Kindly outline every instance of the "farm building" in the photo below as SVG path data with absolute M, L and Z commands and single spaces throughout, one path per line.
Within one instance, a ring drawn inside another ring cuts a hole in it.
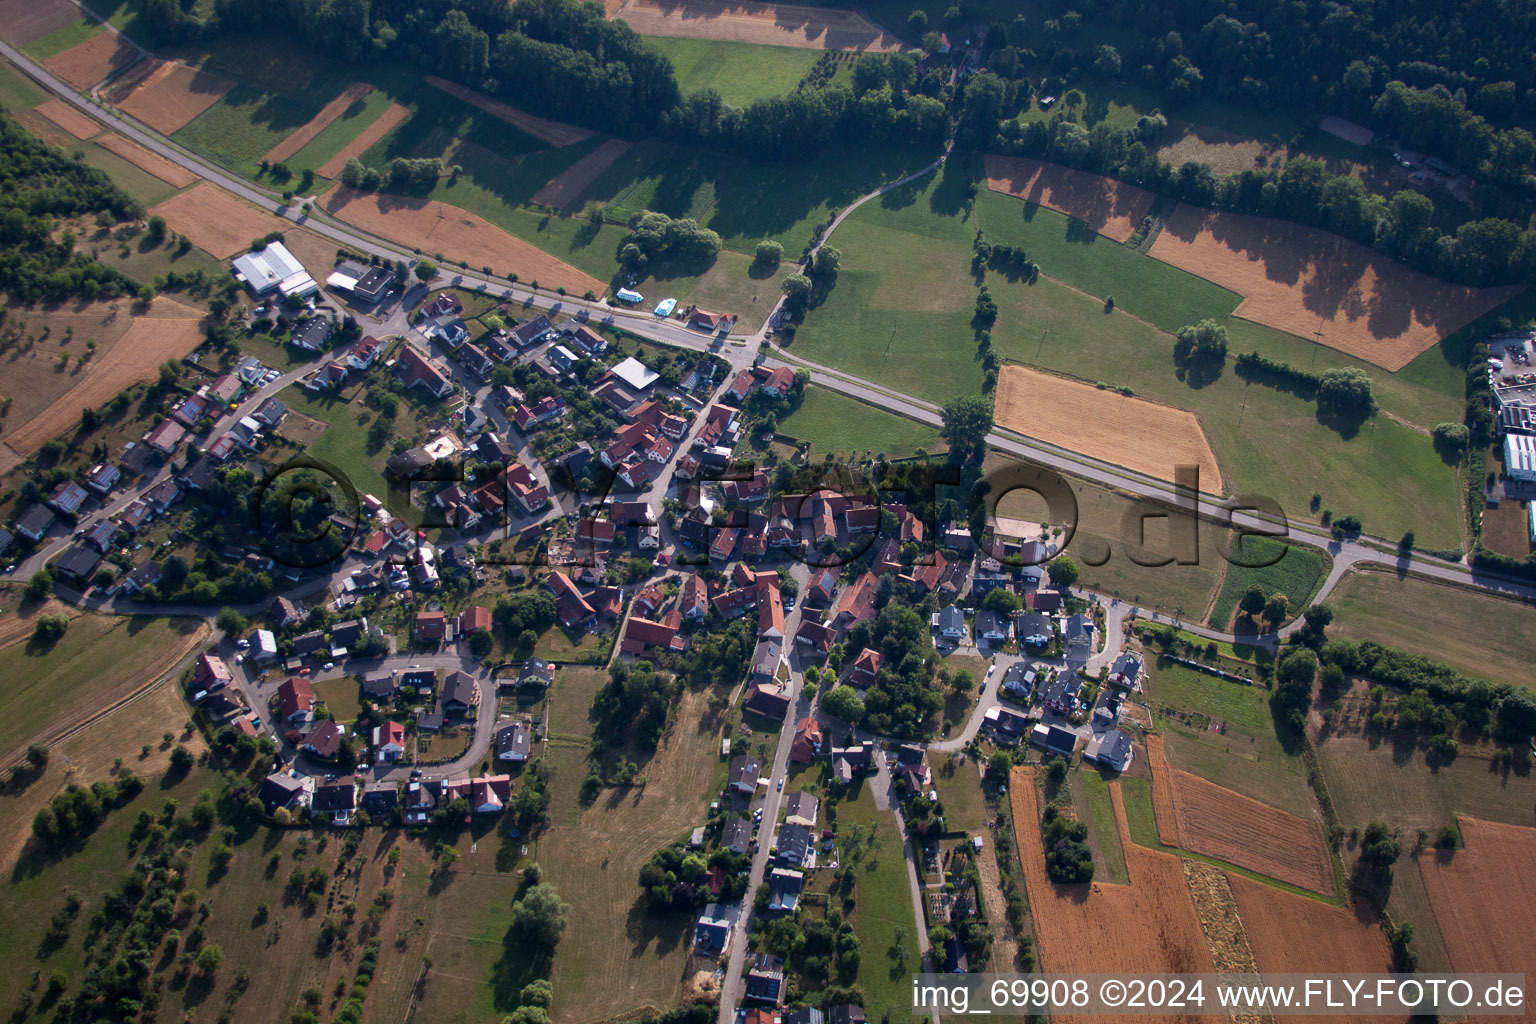
M 256 296 L 260 297 L 276 291 L 285 296 L 296 294 L 302 299 L 318 293 L 318 286 L 302 265 L 281 242 L 274 241 L 257 250 L 253 250 L 235 259 L 232 265 L 234 275 Z

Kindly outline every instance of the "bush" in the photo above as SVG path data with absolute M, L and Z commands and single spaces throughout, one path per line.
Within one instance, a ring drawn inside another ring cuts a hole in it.
M 1320 374 L 1316 397 L 1319 408 L 1346 414 L 1368 414 L 1374 412 L 1376 408 L 1369 376 L 1363 370 L 1356 368 L 1334 368 Z

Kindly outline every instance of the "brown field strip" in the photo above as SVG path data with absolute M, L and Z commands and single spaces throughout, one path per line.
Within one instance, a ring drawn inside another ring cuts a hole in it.
M 1227 878 L 1260 972 L 1270 973 L 1382 973 L 1390 970 L 1390 951 L 1373 910 L 1362 900 L 1348 908 L 1329 905 L 1229 872 Z M 1339 1017 L 1284 1016 L 1275 1019 L 1286 1021 L 1338 1021 Z M 1371 1017 L 1373 1021 L 1401 1020 L 1405 1018 Z
M 430 253 L 443 253 L 446 260 L 464 260 L 473 268 L 489 267 L 498 277 L 516 272 L 522 281 L 536 281 L 545 288 L 561 286 L 578 295 L 590 290 L 600 295 L 607 289 L 603 283 L 474 214 L 436 201 L 364 193 L 337 187 L 321 198 L 322 208 L 346 222 L 380 237 Z
M 68 0 L 0 0 L 0 36 L 16 44 L 24 46 L 44 37 L 55 31 L 73 23 L 80 18 L 80 10 Z
M 1125 853 L 1130 884 L 1057 885 L 1049 879 L 1038 827 L 1039 811 L 1032 768 L 1013 768 L 1009 788 L 1013 819 L 1034 926 L 1041 971 L 1051 973 L 1164 973 L 1212 972 L 1216 969 L 1177 857 L 1133 844 L 1117 782 L 1109 787 L 1122 847 Z M 1146 1020 L 1190 1020 L 1194 1017 L 1159 1017 Z M 1057 1022 L 1074 1019 L 1052 1015 Z
M 531 204 L 562 209 L 572 204 L 580 197 L 596 178 L 629 149 L 631 144 L 626 141 L 613 139 L 605 142 L 542 187 L 530 200 Z
M 1465 846 L 1451 854 L 1425 852 L 1418 857 L 1418 865 L 1454 969 L 1461 972 L 1509 972 L 1536 976 L 1536 947 L 1529 937 L 1530 923 L 1536 915 L 1536 888 L 1529 883 L 1536 875 L 1536 829 L 1458 817 Z M 1493 1021 L 1512 1019 L 1492 1016 L 1478 1019 Z M 1412 870 L 1405 861 L 1396 870 Z
M 1096 459 L 1172 482 L 1177 465 L 1191 464 L 1199 466 L 1201 490 L 1219 494 L 1223 488 L 1220 468 L 1197 418 L 1192 413 L 1014 365 L 1002 366 L 996 396 L 995 421 L 997 425 L 1054 444 L 1060 445 Z
M 1154 257 L 1243 295 L 1234 315 L 1310 339 L 1395 372 L 1449 334 L 1519 293 L 1521 286 L 1479 289 L 1449 284 L 1409 268 L 1339 236 L 1303 226 L 1249 215 L 1217 212 L 1181 205 L 1168 217 L 1149 253 Z
M 139 59 L 138 51 L 113 32 L 107 30 L 43 61 L 43 66 L 75 88 L 83 91 Z
M 102 125 L 94 119 L 82 113 L 62 99 L 54 98 L 34 108 L 35 112 L 79 139 L 83 140 L 92 138 L 103 130 Z
M 198 247 L 218 259 L 227 259 L 247 249 L 252 239 L 263 237 L 270 232 L 291 230 L 292 224 L 271 214 L 248 205 L 210 183 L 205 183 L 165 201 L 151 211 L 163 217 L 171 229 L 186 236 Z
M 184 188 L 198 180 L 198 175 L 116 133 L 109 133 L 100 139 L 97 144 L 163 181 L 177 188 Z
M 45 442 L 79 423 L 82 408 L 96 408 L 136 381 L 154 379 L 160 365 L 169 360 L 178 360 L 202 343 L 201 311 L 163 297 L 156 298 L 147 314 L 130 317 L 127 328 L 112 342 L 101 345 L 85 365 L 76 381 L 14 431 L 6 434 L 5 445 L 23 457 L 39 449 Z M 111 330 L 118 328 L 106 303 L 91 307 L 84 315 L 69 318 L 79 336 L 91 337 L 91 322 Z M 20 373 L 11 379 L 24 379 Z
M 339 175 L 349 160 L 363 154 L 397 125 L 410 116 L 411 110 L 399 104 L 393 104 L 355 138 L 318 169 L 317 174 L 328 179 L 334 179 Z
M 1154 195 L 1138 187 L 1102 176 L 1031 159 L 989 155 L 984 159 L 989 190 L 1023 199 L 1082 221 L 1098 233 L 1120 242 L 1129 239 L 1153 205 Z
M 1329 857 L 1318 825 L 1251 799 L 1192 774 L 1176 770 L 1172 772 L 1171 787 L 1183 848 L 1227 862 L 1320 894 L 1333 894 L 1334 884 Z
M 1172 790 L 1172 771 L 1167 760 L 1162 735 L 1148 734 L 1145 739 L 1151 776 L 1151 789 L 1155 820 L 1159 837 L 1164 844 L 1183 848 L 1184 844 L 1179 829 L 1179 820 Z
M 679 2 L 656 0 L 603 0 L 609 18 L 622 20 L 641 35 L 695 38 L 815 49 L 890 52 L 908 48 L 899 40 L 857 13 L 797 5 L 735 2 L 731 0 L 686 0 Z
M 271 148 L 263 159 L 269 162 L 279 162 L 286 161 L 338 119 L 354 104 L 366 97 L 372 90 L 372 86 L 366 83 L 354 83 L 341 94 L 329 102 L 309 121 Z
M 562 148 L 591 138 L 595 133 L 590 130 L 530 114 L 486 95 L 433 75 L 428 75 L 423 78 L 436 88 L 486 112 L 554 148 Z
M 193 68 L 180 62 L 155 60 L 144 75 L 134 75 L 133 80 L 115 84 L 108 92 L 108 99 L 121 109 L 157 131 L 169 135 L 180 129 L 209 108 L 235 86 L 233 82 L 213 73 Z

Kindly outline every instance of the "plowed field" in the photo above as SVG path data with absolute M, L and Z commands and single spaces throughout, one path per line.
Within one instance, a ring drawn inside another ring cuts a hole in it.
M 1149 254 L 1245 296 L 1234 315 L 1319 342 L 1395 372 L 1449 334 L 1518 293 L 1520 286 L 1476 289 L 1444 283 L 1328 232 L 1276 220 L 1181 206 L 1170 215 Z
M 317 174 L 329 179 L 337 178 L 350 158 L 359 157 L 410 115 L 410 110 L 399 104 L 393 104 L 355 138 L 319 168 Z
M 89 139 L 102 132 L 102 126 L 92 118 L 82 113 L 63 100 L 55 98 L 34 108 L 36 112 L 79 139 Z
M 247 249 L 253 239 L 292 227 L 287 221 L 248 205 L 209 182 L 170 198 L 151 211 L 162 216 L 171 229 L 189 238 L 195 245 L 219 259 L 227 259 Z
M 1131 840 L 1117 782 L 1109 785 L 1122 846 L 1126 855 L 1130 884 L 1057 885 L 1049 879 L 1038 827 L 1039 811 L 1032 768 L 1014 768 L 1009 788 L 1015 828 L 1035 930 L 1041 971 L 1049 973 L 1135 972 L 1213 972 L 1215 968 L 1177 857 L 1136 846 Z M 1196 1020 L 1191 1017 L 1150 1017 L 1145 1020 Z M 1053 1016 L 1057 1021 L 1074 1020 L 1067 1016 Z
M 429 84 L 502 120 L 528 135 L 556 148 L 560 148 L 591 138 L 594 133 L 587 129 L 533 115 L 488 96 L 439 77 L 430 75 L 424 77 Z
M 354 83 L 340 95 L 328 103 L 306 124 L 297 129 L 271 149 L 263 158 L 269 162 L 280 162 L 288 160 L 332 123 L 342 116 L 352 105 L 365 97 L 373 90 L 367 83 Z
M 609 17 L 625 22 L 642 35 L 696 38 L 818 49 L 885 52 L 906 49 L 902 43 L 857 13 L 797 5 L 732 2 L 725 0 L 686 0 L 682 2 L 662 2 L 658 0 L 603 0 Z
M 183 188 L 198 180 L 198 175 L 116 133 L 109 133 L 98 141 L 99 145 L 162 180 L 178 188 Z
M 1536 875 L 1536 829 L 1459 817 L 1465 847 L 1451 854 L 1421 855 L 1417 861 L 1453 967 L 1458 971 L 1523 973 L 1536 978 L 1536 946 L 1530 939 L 1530 922 L 1536 918 L 1536 888 L 1529 883 Z M 1512 1017 L 1476 1017 L 1472 1020 L 1507 1021 Z M 1401 862 L 1395 870 L 1412 870 L 1410 865 Z
M 474 214 L 436 201 L 364 193 L 337 187 L 320 199 L 323 207 L 333 215 L 370 233 L 430 253 L 443 253 L 446 260 L 464 260 L 475 270 L 488 265 L 497 277 L 516 272 L 522 281 L 536 281 L 543 287 L 562 286 L 579 296 L 589 289 L 600 295 L 607 286 Z
M 0 0 L 0 35 L 18 45 L 26 45 L 76 21 L 80 15 L 79 9 L 67 0 Z
M 43 64 L 48 70 L 79 90 L 85 90 L 138 59 L 138 52 L 130 45 L 124 43 L 116 33 L 108 31 L 99 34 L 45 60 Z
M 1172 482 L 1177 465 L 1194 464 L 1200 468 L 1200 489 L 1218 494 L 1222 489 L 1222 473 L 1199 422 L 1192 413 L 1014 365 L 1004 365 L 1000 371 L 994 416 L 997 425 L 1114 464 Z
M 1130 237 L 1151 208 L 1154 200 L 1153 194 L 1138 187 L 1109 178 L 1031 159 L 989 155 L 985 159 L 988 189 L 1014 196 L 1081 220 L 1098 233 L 1122 242 Z
M 108 89 L 108 98 L 121 109 L 157 131 L 169 135 L 183 127 L 210 107 L 234 87 L 233 82 L 213 73 L 196 69 L 180 62 L 155 60 L 148 63 L 141 74 L 138 70 Z

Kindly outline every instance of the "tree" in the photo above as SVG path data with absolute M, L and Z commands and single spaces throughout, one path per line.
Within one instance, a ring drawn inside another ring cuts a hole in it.
M 1269 597 L 1265 602 L 1263 610 L 1263 619 L 1273 627 L 1278 627 L 1284 620 L 1288 611 L 1288 598 L 1282 593 L 1277 592 Z
M 999 780 L 1006 780 L 1013 766 L 1013 760 L 1011 755 L 1007 750 L 999 748 L 994 751 L 988 763 L 988 777 Z
M 841 719 L 855 726 L 863 717 L 866 706 L 851 686 L 841 685 L 834 689 L 822 699 L 821 706 L 824 711 Z
M 1228 341 L 1225 327 L 1213 319 L 1208 318 L 1194 325 L 1187 325 L 1177 330 L 1174 358 L 1177 365 L 1188 367 L 1204 366 L 1209 367 L 1218 366 L 1224 362 L 1227 354 Z
M 28 582 L 25 593 L 26 599 L 30 602 L 41 601 L 52 595 L 54 590 L 54 579 L 46 569 L 35 572 Z
M 150 246 L 158 246 L 164 241 L 167 231 L 167 226 L 164 218 L 158 215 L 151 215 L 147 221 L 143 242 Z
M 810 298 L 813 286 L 811 280 L 803 274 L 798 273 L 786 277 L 781 284 L 781 288 L 791 309 L 798 311 L 803 311 Z
M 170 759 L 170 768 L 173 774 L 184 775 L 190 770 L 195 762 L 193 755 L 183 746 L 177 745 L 172 752 Z
M 1249 585 L 1239 605 L 1241 611 L 1251 617 L 1256 617 L 1265 607 L 1265 598 L 1261 584 L 1254 583 Z
M 1465 424 L 1450 422 L 1442 422 L 1433 428 L 1432 435 L 1436 448 L 1448 457 L 1457 458 L 1467 449 L 1470 439 L 1470 430 Z
M 1362 837 L 1359 857 L 1362 862 L 1378 869 L 1388 868 L 1398 860 L 1401 854 L 1401 846 L 1398 840 L 1382 822 L 1371 822 L 1366 828 Z
M 494 647 L 495 639 L 492 633 L 487 629 L 481 628 L 474 631 L 469 638 L 470 651 L 478 658 L 484 658 Z
M 1047 574 L 1052 584 L 1059 588 L 1068 588 L 1075 584 L 1080 576 L 1080 569 L 1076 562 L 1068 555 L 1059 555 L 1047 565 Z
M 1020 611 L 1023 606 L 1022 598 L 1005 587 L 996 587 L 988 592 L 983 599 L 981 607 L 985 610 L 993 612 L 1006 616 Z
M 64 635 L 69 624 L 69 618 L 63 614 L 46 613 L 36 617 L 33 638 L 41 643 L 52 643 Z
M 950 687 L 958 693 L 969 693 L 975 686 L 975 679 L 969 671 L 962 669 L 954 672 L 950 678 Z
M 816 249 L 811 259 L 811 273 L 818 277 L 825 277 L 835 275 L 840 263 L 841 255 L 837 249 L 827 245 L 823 245 Z
M 990 403 L 978 397 L 962 397 L 945 404 L 941 411 L 943 424 L 941 433 L 950 445 L 950 458 L 952 462 L 966 463 L 979 460 L 985 452 L 987 434 L 991 431 L 993 424 L 993 409 Z
M 552 1001 L 553 995 L 551 983 L 546 979 L 539 978 L 532 981 L 522 989 L 519 995 L 519 1002 L 525 1006 L 535 1006 L 548 1007 Z
M 1370 379 L 1365 371 L 1358 368 L 1335 368 L 1324 371 L 1319 378 L 1316 394 L 1316 399 L 1319 409 L 1344 414 L 1371 414 L 1376 408 Z
M 418 279 L 424 282 L 430 281 L 437 275 L 438 269 L 437 264 L 428 260 L 422 260 L 417 263 L 415 269 L 415 273 Z
M 553 886 L 547 883 L 540 883 L 529 888 L 521 898 L 512 904 L 512 925 L 530 939 L 550 949 L 558 943 L 568 920 L 570 905 L 562 900 Z
M 1047 770 L 1048 781 L 1058 786 L 1066 780 L 1068 772 L 1068 762 L 1064 757 L 1058 756 L 1050 761 Z
M 224 952 L 219 945 L 210 943 L 201 949 L 196 959 L 196 968 L 199 975 L 205 978 L 210 978 L 218 972 L 224 960 Z
M 232 608 L 225 606 L 218 614 L 216 618 L 216 626 L 227 635 L 237 636 L 246 632 L 249 627 L 249 621 L 242 615 Z
M 783 247 L 781 243 L 771 240 L 765 240 L 758 243 L 755 250 L 755 261 L 769 267 L 780 263 L 783 253 Z

